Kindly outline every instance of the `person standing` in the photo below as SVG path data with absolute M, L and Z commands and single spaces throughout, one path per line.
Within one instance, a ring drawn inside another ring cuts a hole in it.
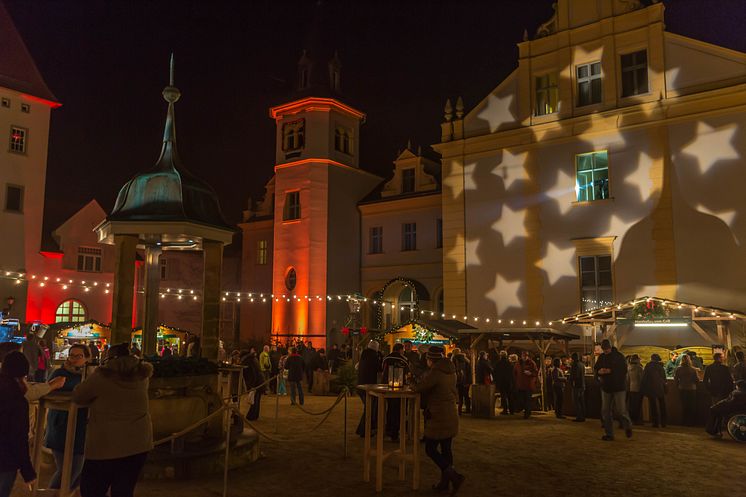
M 151 365 L 130 354 L 128 343 L 123 343 L 110 347 L 107 360 L 73 390 L 73 401 L 79 405 L 89 407 L 89 412 L 84 453 L 85 459 L 81 476 L 80 489 L 82 497 L 103 497 L 110 490 L 113 497 L 132 497 L 139 476 L 145 463 L 148 453 L 153 447 L 152 421 L 149 412 L 148 388 L 153 369 Z
M 569 376 L 569 381 L 572 388 L 572 395 L 575 412 L 575 417 L 574 422 L 585 422 L 585 364 L 581 361 L 578 353 L 574 352 L 571 357 L 572 361 Z
M 471 400 L 469 396 L 469 389 L 472 383 L 471 372 L 471 363 L 467 357 L 463 354 L 459 348 L 453 350 L 452 360 L 454 364 L 456 372 L 457 387 L 458 393 L 458 412 L 460 416 L 464 407 L 467 414 L 471 413 Z
M 190 358 L 197 358 L 201 356 L 200 337 L 193 335 L 191 338 L 190 342 L 187 347 L 186 357 Z
M 675 371 L 679 364 L 679 354 L 675 351 L 671 351 L 669 354 L 669 359 L 665 365 L 664 369 L 665 373 L 668 378 L 673 378 Z
M 605 433 L 601 440 L 610 441 L 614 440 L 613 427 L 613 420 L 615 416 L 621 420 L 627 439 L 632 437 L 631 421 L 626 406 L 626 387 L 627 365 L 625 358 L 616 348 L 611 346 L 609 339 L 604 339 L 601 344 L 602 353 L 597 359 L 594 369 L 601 386 L 602 408 L 601 407 L 602 419 Z
M 706 367 L 704 371 L 703 383 L 710 394 L 712 398 L 712 405 L 728 397 L 733 390 L 734 382 L 730 370 L 723 362 L 723 353 L 715 353 L 713 356 L 714 362 Z
M 630 418 L 635 425 L 642 425 L 642 404 L 641 383 L 644 371 L 640 361 L 639 355 L 633 354 L 630 358 L 628 367 L 627 384 Z
M 456 379 L 456 373 L 454 363 L 444 357 L 444 349 L 437 346 L 431 346 L 426 357 L 428 370 L 414 386 L 414 390 L 422 394 L 425 407 L 425 418 L 424 437 L 426 454 L 431 458 L 441 471 L 441 478 L 439 483 L 433 485 L 433 490 L 440 492 L 445 491 L 452 485 L 451 495 L 456 495 L 466 478 L 454 469 L 452 446 L 453 439 L 458 433 L 459 421 L 456 405 L 457 396 Z
M 662 427 L 666 428 L 667 418 L 667 414 L 665 398 L 667 390 L 667 381 L 665 369 L 662 363 L 661 357 L 657 354 L 651 354 L 651 360 L 644 368 L 640 387 L 642 395 L 647 397 L 650 410 L 651 419 L 654 428 Z
M 304 372 L 304 364 L 302 358 L 295 347 L 289 347 L 289 354 L 285 362 L 284 366 L 287 371 L 287 382 L 289 386 L 291 405 L 296 405 L 296 391 L 298 395 L 298 401 L 301 406 L 304 405 L 304 397 L 302 383 Z
M 699 381 L 697 374 L 697 370 L 693 367 L 690 356 L 683 354 L 680 365 L 676 369 L 674 375 L 674 380 L 678 389 L 682 405 L 683 423 L 687 426 L 694 426 L 696 419 L 696 397 L 697 385 Z
M 25 397 L 27 389 L 26 378 L 29 373 L 29 363 L 24 354 L 18 351 L 11 351 L 3 358 L 0 370 L 0 415 L 0 463 L 0 497 L 10 497 L 19 470 L 24 481 L 30 490 L 37 476 L 30 459 L 28 438 L 29 428 L 29 404 Z
M 485 351 L 480 351 L 476 366 L 475 365 L 476 384 L 483 385 L 491 385 L 493 378 L 493 370 L 488 357 L 488 353 Z
M 262 371 L 259 363 L 254 352 L 250 352 L 242 356 L 243 374 L 246 389 L 254 391 L 253 398 L 249 397 L 251 400 L 251 406 L 248 411 L 246 417 L 247 421 L 254 421 L 258 419 L 260 412 L 260 406 L 261 398 L 265 391 L 265 376 Z
M 55 464 L 55 470 L 48 485 L 50 489 L 60 489 L 61 485 L 68 418 L 68 412 L 60 410 L 50 410 L 48 414 L 45 439 L 45 446 L 51 450 Z M 70 348 L 68 357 L 63 366 L 52 373 L 50 380 L 60 376 L 65 378 L 64 386 L 59 390 L 69 392 L 81 383 L 87 362 L 93 358 L 88 347 L 81 344 L 75 344 Z M 70 479 L 71 486 L 69 490 L 73 490 L 79 486 L 84 459 L 84 447 L 86 435 L 87 409 L 79 409 L 77 414 Z
M 303 360 L 305 373 L 308 387 L 308 391 L 311 392 L 313 385 L 313 373 L 314 375 L 313 363 L 315 362 L 317 353 L 316 352 L 311 341 L 308 341 L 304 349 L 302 350 L 301 355 Z
M 272 377 L 271 376 L 272 365 L 270 357 L 270 347 L 265 344 L 259 356 L 259 361 L 258 361 L 261 374 L 266 382 L 268 380 Z
M 520 399 L 522 407 L 524 411 L 524 419 L 530 418 L 532 407 L 532 394 L 535 389 L 538 373 L 538 369 L 535 362 L 530 357 L 528 351 L 521 351 L 520 359 L 516 362 L 513 370 L 514 380 L 518 399 Z
M 48 370 L 50 366 L 51 362 L 51 356 L 50 351 L 46 344 L 45 340 L 41 339 L 39 341 L 40 354 L 38 360 L 38 364 L 36 369 L 34 381 L 38 383 L 42 383 L 47 381 Z
M 565 374 L 561 366 L 561 359 L 556 357 L 553 361 L 553 367 L 551 371 L 551 382 L 555 414 L 558 419 L 564 419 L 563 411 L 565 384 L 566 386 L 567 380 Z
M 21 351 L 26 358 L 29 364 L 29 381 L 36 381 L 36 371 L 43 353 L 39 343 L 38 337 L 30 331 L 26 334 L 26 338 L 21 347 Z
M 502 412 L 501 410 L 501 415 L 510 415 L 514 414 L 515 410 L 513 394 L 513 366 L 509 361 L 507 351 L 501 350 L 498 354 L 498 358 L 493 373 L 496 385 L 500 395 Z
M 381 365 L 378 354 L 379 344 L 376 340 L 372 340 L 368 344 L 365 350 L 362 351 L 358 365 L 358 385 L 369 385 L 378 383 L 378 374 L 381 370 Z M 366 398 L 367 394 L 365 390 L 358 389 L 358 394 L 363 404 L 363 411 L 356 432 L 361 437 L 365 437 Z M 371 404 L 371 434 L 376 433 L 377 419 L 377 399 L 373 398 Z
M 732 369 L 732 374 L 734 381 L 742 380 L 746 380 L 746 362 L 744 359 L 744 352 L 740 350 L 735 353 L 736 359 L 736 363 Z

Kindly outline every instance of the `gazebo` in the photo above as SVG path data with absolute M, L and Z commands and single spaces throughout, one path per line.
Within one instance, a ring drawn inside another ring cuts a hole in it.
M 116 245 L 116 255 L 112 317 L 112 343 L 130 342 L 133 323 L 133 302 L 135 291 L 135 259 L 138 248 L 145 251 L 145 292 L 143 330 L 143 354 L 155 354 L 158 323 L 159 286 L 160 280 L 159 259 L 164 250 L 201 250 L 203 254 L 202 319 L 202 356 L 212 360 L 217 360 L 220 304 L 220 281 L 224 245 L 230 244 L 236 230 L 225 221 L 222 215 L 217 194 L 208 184 L 198 179 L 184 168 L 179 158 L 176 145 L 174 106 L 182 94 L 174 86 L 173 55 L 170 66 L 170 84 L 162 91 L 168 107 L 161 153 L 154 167 L 148 171 L 135 176 L 120 189 L 114 208 L 104 222 L 95 228 L 99 242 Z

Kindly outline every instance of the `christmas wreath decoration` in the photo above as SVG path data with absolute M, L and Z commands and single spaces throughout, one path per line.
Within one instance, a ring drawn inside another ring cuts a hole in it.
M 666 307 L 659 302 L 651 299 L 635 304 L 633 310 L 635 319 L 637 320 L 650 321 L 660 319 L 664 319 L 668 317 L 669 313 Z

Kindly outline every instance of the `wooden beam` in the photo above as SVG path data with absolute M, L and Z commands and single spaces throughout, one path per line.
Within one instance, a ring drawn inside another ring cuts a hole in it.
M 711 344 L 715 343 L 715 341 L 700 325 L 693 321 L 691 324 L 693 329 L 703 338 Z

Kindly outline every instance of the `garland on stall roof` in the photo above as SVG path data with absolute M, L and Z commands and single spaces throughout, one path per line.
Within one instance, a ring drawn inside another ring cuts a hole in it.
M 648 300 L 636 303 L 633 309 L 634 319 L 648 321 L 667 318 L 669 315 L 668 309 L 660 302 L 649 298 Z

